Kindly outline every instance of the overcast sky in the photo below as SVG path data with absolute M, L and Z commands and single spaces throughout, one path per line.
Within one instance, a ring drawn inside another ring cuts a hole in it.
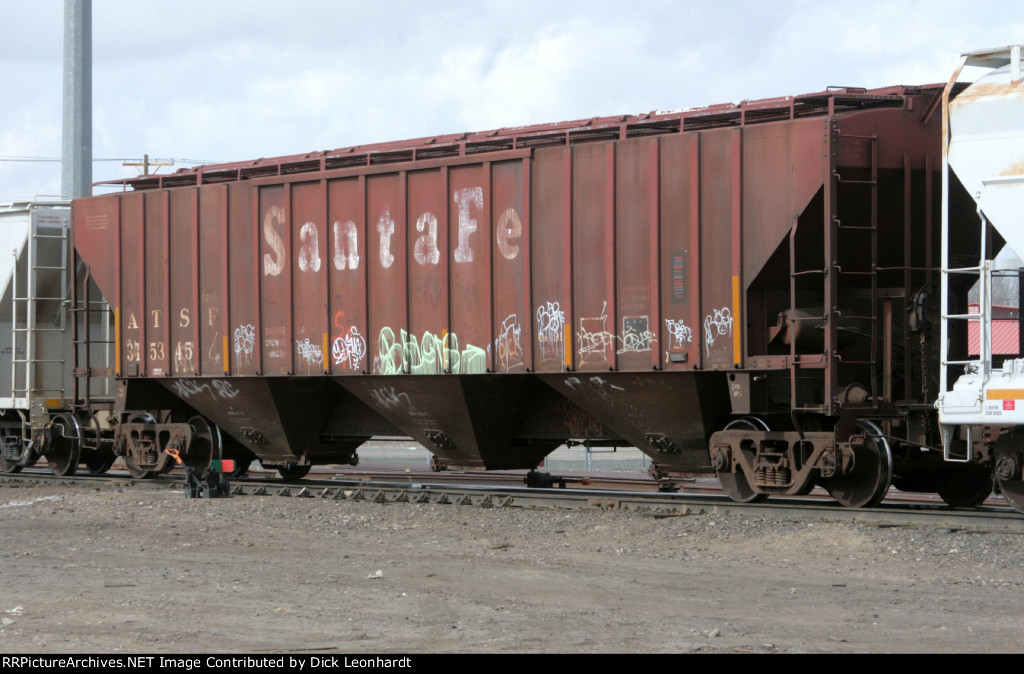
M 94 0 L 93 5 L 93 135 L 96 160 L 92 173 L 95 181 L 134 176 L 138 170 L 121 164 L 143 157 L 184 160 L 234 161 L 438 134 L 689 107 L 819 91 L 828 86 L 877 86 L 946 82 L 962 51 L 1024 43 L 1024 18 L 1009 0 L 740 0 L 726 2 L 565 0 L 352 1 L 348 0 Z M 0 0 L 0 202 L 60 193 L 60 163 L 23 159 L 57 159 L 61 151 L 63 0 Z

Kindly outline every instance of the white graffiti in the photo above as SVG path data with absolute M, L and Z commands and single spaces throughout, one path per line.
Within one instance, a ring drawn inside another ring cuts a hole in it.
M 592 356 L 607 359 L 609 349 L 614 349 L 618 337 L 607 331 L 607 317 L 606 312 L 607 302 L 603 302 L 601 316 L 583 318 L 579 318 L 579 329 L 577 336 L 579 343 L 579 354 L 582 361 Z
M 396 409 L 403 406 L 403 398 L 405 407 L 412 408 L 411 402 L 407 393 L 397 393 L 394 387 L 382 387 L 372 391 L 371 394 L 378 403 L 389 409 Z
M 322 365 L 323 361 L 323 354 L 320 346 L 312 343 L 307 337 L 305 340 L 301 341 L 296 340 L 296 349 L 299 357 L 306 361 L 307 367 L 311 367 L 315 363 Z
M 692 343 L 692 330 L 685 323 L 683 319 L 676 320 L 670 319 L 665 319 L 666 328 L 673 339 L 672 348 L 681 348 L 687 343 Z
M 712 314 L 705 315 L 704 323 L 706 355 L 710 356 L 710 350 L 714 345 L 718 337 L 727 335 L 731 336 L 733 319 L 731 315 L 731 311 L 727 306 L 720 309 L 714 309 Z
M 255 332 L 253 324 L 247 324 L 237 327 L 233 333 L 234 349 L 235 355 L 242 357 L 245 363 L 251 360 L 255 344 Z
M 590 376 L 590 382 L 599 387 L 603 387 L 606 385 L 610 388 L 614 390 L 620 391 L 624 391 L 625 389 L 616 385 L 610 383 L 605 380 L 599 376 Z
M 586 384 L 577 377 L 570 377 L 563 382 L 574 391 L 579 387 L 586 387 L 598 395 L 607 402 L 611 403 L 612 401 L 610 390 L 619 391 L 623 391 L 626 389 L 610 383 L 599 376 L 593 376 L 589 378 L 589 384 Z
M 175 390 L 180 397 L 187 399 L 193 396 L 204 392 L 209 394 L 213 397 L 219 397 L 223 399 L 233 399 L 239 395 L 240 391 L 237 390 L 229 380 L 211 380 L 212 387 L 207 383 L 199 383 L 194 380 L 186 379 L 175 379 L 174 384 Z
M 393 329 L 386 327 L 379 332 L 379 363 L 375 360 L 381 374 L 441 374 L 446 372 L 456 374 L 473 374 L 486 372 L 487 365 L 486 352 L 482 349 L 471 344 L 460 350 L 457 336 L 453 333 L 445 333 L 440 337 L 426 330 L 420 339 L 404 330 L 400 330 L 401 339 L 396 339 Z
M 335 364 L 346 366 L 351 370 L 359 370 L 367 351 L 366 341 L 354 325 L 347 334 L 334 340 L 332 347 L 332 357 Z
M 508 371 L 513 368 L 524 364 L 522 349 L 520 339 L 522 329 L 516 314 L 511 314 L 503 322 L 494 347 L 498 369 Z
M 536 311 L 537 333 L 537 339 L 542 360 L 554 357 L 562 361 L 564 354 L 564 333 L 565 317 L 564 313 L 560 308 L 559 302 L 548 302 L 539 306 Z
M 173 383 L 176 391 L 179 397 L 187 399 L 204 391 L 212 393 L 208 384 L 199 384 L 193 380 L 185 379 L 175 379 Z
M 233 399 L 239 395 L 240 391 L 234 388 L 233 384 L 227 380 L 213 380 L 212 383 L 218 394 L 222 399 Z
M 621 339 L 622 347 L 617 353 L 634 352 L 646 352 L 652 350 L 652 344 L 657 341 L 655 334 L 649 330 L 649 316 L 623 317 L 623 334 Z

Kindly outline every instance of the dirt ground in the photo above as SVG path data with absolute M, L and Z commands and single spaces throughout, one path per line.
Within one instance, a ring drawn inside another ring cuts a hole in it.
M 794 520 L 719 514 L 664 518 L 619 512 L 567 512 L 427 504 L 381 504 L 360 501 L 247 496 L 218 500 L 187 500 L 180 491 L 77 487 L 73 490 L 0 482 L 0 653 L 340 653 L 899 652 L 1018 652 L 1024 630 L 1024 540 L 1012 533 Z

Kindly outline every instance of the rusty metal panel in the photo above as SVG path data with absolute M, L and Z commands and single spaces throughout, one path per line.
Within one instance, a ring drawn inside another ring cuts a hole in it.
M 372 362 L 368 349 L 373 343 L 368 341 L 367 306 L 367 270 L 374 261 L 366 255 L 368 235 L 365 196 L 365 178 L 359 177 L 328 182 L 328 220 L 331 224 L 329 254 L 332 262 L 329 266 L 330 274 L 331 356 L 331 371 L 336 374 L 353 374 L 368 371 Z
M 114 304 L 117 275 L 121 262 L 116 256 L 112 265 L 110 257 L 116 250 L 121 199 L 120 195 L 108 195 L 88 199 L 81 199 L 73 201 L 72 208 L 74 226 L 72 230 L 74 247 L 90 270 L 91 275 L 104 297 Z
M 292 339 L 289 343 L 295 365 L 292 373 L 299 375 L 322 374 L 329 370 L 325 357 L 329 353 L 327 320 L 328 320 L 325 249 L 328 239 L 325 226 L 325 199 L 323 182 L 295 183 L 291 188 L 291 254 L 288 260 L 292 267 L 291 309 L 292 313 Z
M 827 161 L 823 151 L 827 130 L 821 119 L 808 119 L 769 125 L 748 127 L 744 132 L 744 168 L 743 172 L 744 222 L 744 266 L 743 273 L 748 285 L 762 268 L 769 257 L 781 246 L 788 245 L 787 237 L 797 214 L 803 211 L 822 185 L 823 163 Z
M 616 302 L 619 320 L 615 327 L 619 370 L 648 371 L 659 364 L 657 293 L 658 264 L 657 235 L 658 144 L 656 139 L 642 139 L 617 143 L 615 174 L 615 260 Z
M 451 258 L 448 254 L 448 230 L 446 226 L 448 210 L 447 191 L 448 169 L 412 172 L 408 174 L 406 220 L 409 224 L 408 249 L 404 252 L 408 262 L 409 337 L 405 342 L 405 354 L 410 371 L 415 374 L 442 374 L 449 366 L 445 351 L 449 330 L 448 272 Z
M 556 148 L 536 151 L 531 167 L 531 232 L 530 245 L 531 287 L 535 341 L 534 348 L 535 370 L 539 372 L 561 372 L 572 366 L 571 342 L 572 308 L 570 290 L 570 277 L 572 270 L 570 223 L 571 211 L 571 178 L 572 154 L 569 148 Z
M 822 186 L 828 159 L 823 151 L 828 129 L 821 118 L 790 121 L 776 124 L 747 127 L 744 131 L 743 150 L 743 275 L 747 309 L 744 322 L 748 330 L 748 354 L 767 353 L 768 342 L 780 315 L 790 304 L 789 268 L 782 266 L 789 257 L 789 235 L 797 215 L 803 212 Z
M 144 238 L 143 275 L 145 286 L 143 315 L 139 318 L 145 322 L 145 338 L 142 343 L 146 367 L 144 371 L 148 376 L 166 376 L 170 371 L 167 327 L 169 282 L 169 207 L 170 197 L 168 192 L 146 194 L 144 217 Z
M 733 246 L 734 202 L 737 196 L 734 190 L 734 131 L 730 129 L 703 131 L 701 145 L 701 199 L 700 203 L 701 249 L 701 338 L 706 368 L 731 368 L 734 364 L 734 340 L 739 338 L 740 317 L 736 313 L 734 302 Z
M 613 217 L 614 179 L 614 144 L 592 144 L 573 148 L 573 305 L 578 318 L 573 324 L 578 371 L 607 371 L 615 367 L 617 346 L 616 327 L 618 318 L 614 293 L 615 282 Z
M 700 229 L 699 225 L 700 181 L 699 161 L 700 133 L 661 138 L 660 166 L 661 202 L 661 300 L 663 324 L 659 326 L 661 345 L 666 354 L 665 368 L 672 370 L 699 368 L 702 361 L 700 322 Z
M 492 369 L 498 372 L 523 372 L 533 368 L 533 348 L 530 291 L 529 285 L 530 267 L 529 245 L 530 240 L 529 195 L 525 191 L 529 183 L 529 160 L 520 160 L 492 164 L 492 219 L 494 223 L 495 238 L 492 260 L 494 287 L 493 332 L 495 336 L 492 352 Z
M 144 352 L 142 346 L 145 342 L 144 269 L 144 218 L 145 196 L 141 194 L 130 194 L 123 197 L 121 203 L 121 251 L 119 275 L 120 305 L 116 312 L 119 316 L 120 327 L 118 331 L 120 371 L 123 376 L 137 376 L 142 372 Z
M 167 342 L 157 348 L 165 351 L 170 370 L 164 373 L 176 376 L 195 376 L 199 370 L 195 328 L 192 318 L 198 315 L 196 296 L 198 288 L 198 189 L 169 191 L 169 282 L 166 287 L 169 303 L 163 316 L 155 315 L 154 323 L 166 324 Z
M 258 337 L 260 328 L 259 311 L 259 280 L 262 275 L 262 262 L 258 256 L 262 225 L 260 220 L 254 217 L 255 191 L 246 183 L 230 185 L 228 189 L 228 221 L 225 225 L 230 242 L 228 253 L 228 265 L 230 272 L 230 280 L 227 287 L 230 314 L 221 347 L 225 370 L 237 375 L 254 375 L 260 372 L 261 343 Z
M 449 173 L 449 185 L 452 202 L 449 212 L 450 243 L 452 264 L 450 274 L 449 298 L 451 309 L 451 328 L 445 344 L 448 360 L 447 371 L 458 374 L 478 374 L 486 372 L 490 368 L 487 349 L 492 340 L 490 327 L 493 321 L 491 295 L 491 241 L 489 164 L 452 168 Z
M 291 185 L 265 187 L 259 188 L 259 218 L 262 233 L 258 259 L 262 260 L 260 284 L 260 311 L 262 330 L 258 333 L 263 349 L 261 371 L 268 375 L 285 375 L 293 373 L 292 316 L 291 280 L 292 274 L 292 223 L 289 205 Z
M 192 358 L 199 361 L 202 374 L 208 376 L 222 376 L 229 365 L 224 347 L 228 326 L 227 282 L 228 262 L 227 230 L 228 226 L 228 185 L 203 186 L 198 191 L 199 207 L 199 303 L 198 312 L 187 317 L 187 326 L 194 331 L 195 343 L 191 345 Z
M 368 270 L 368 336 L 369 350 L 373 355 L 373 372 L 383 374 L 401 374 L 407 370 L 404 344 L 408 336 L 406 266 L 405 177 L 404 173 L 369 176 L 367 180 Z

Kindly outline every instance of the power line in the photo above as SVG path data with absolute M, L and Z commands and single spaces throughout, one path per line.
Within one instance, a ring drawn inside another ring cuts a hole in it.
M 0 162 L 62 162 L 61 158 L 21 156 L 0 156 Z M 219 160 L 207 160 L 172 158 L 164 159 L 153 158 L 150 162 L 167 162 L 185 164 L 212 164 L 227 163 Z M 136 157 L 130 157 L 126 158 L 94 158 L 92 162 L 137 162 L 142 160 Z

